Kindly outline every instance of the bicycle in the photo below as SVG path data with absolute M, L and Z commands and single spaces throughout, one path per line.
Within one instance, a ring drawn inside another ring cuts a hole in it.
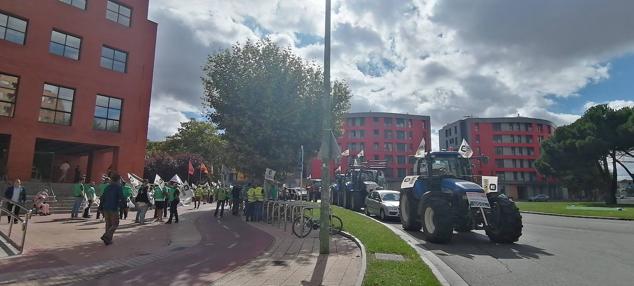
M 293 224 L 292 231 L 297 237 L 302 238 L 307 237 L 314 228 L 316 230 L 320 228 L 320 222 L 319 218 L 314 218 L 308 215 L 304 215 L 296 218 Z M 331 214 L 329 218 L 330 223 L 329 230 L 331 235 L 335 235 L 340 233 L 343 227 L 343 224 L 341 219 L 335 215 Z

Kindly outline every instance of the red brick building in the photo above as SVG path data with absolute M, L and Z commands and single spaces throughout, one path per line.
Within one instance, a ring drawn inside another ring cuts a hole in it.
M 387 167 L 384 171 L 387 181 L 399 181 L 411 171 L 413 166 L 412 159 L 423 137 L 425 138 L 427 151 L 431 150 L 431 141 L 430 116 L 375 112 L 365 112 L 361 113 L 347 113 L 343 127 L 343 135 L 336 140 L 342 151 L 350 150 L 350 157 L 344 157 L 341 161 L 342 172 L 347 172 L 349 160 L 363 150 L 366 160 L 387 160 Z M 311 178 L 321 178 L 320 160 L 312 160 L 311 165 Z
M 517 199 L 526 199 L 530 196 L 537 194 L 548 194 L 552 198 L 563 199 L 565 195 L 559 189 L 555 181 L 546 178 L 538 173 L 534 166 L 535 160 L 541 156 L 541 142 L 553 135 L 555 127 L 553 123 L 542 119 L 519 117 L 509 117 L 507 118 L 468 118 L 445 125 L 439 132 L 439 143 L 440 149 L 451 150 L 457 150 L 461 143 L 463 138 L 467 141 L 474 151 L 474 156 L 488 156 L 488 162 L 484 163 L 478 161 L 474 162 L 474 175 L 498 176 L 499 184 L 502 191 Z
M 44 0 L 40 1 L 2 0 L 0 7 L 0 175 L 27 180 L 58 181 L 61 172 L 58 166 L 67 161 L 72 165 L 66 182 L 72 180 L 73 169 L 78 165 L 81 172 L 96 181 L 109 167 L 122 173 L 133 172 L 141 175 L 143 170 L 153 71 L 157 25 L 147 19 L 149 0 Z

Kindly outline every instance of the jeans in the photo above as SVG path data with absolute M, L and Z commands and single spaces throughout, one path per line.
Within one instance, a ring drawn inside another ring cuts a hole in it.
M 143 224 L 145 223 L 145 219 L 146 213 L 149 207 L 150 206 L 146 203 L 142 202 L 138 203 L 137 204 L 137 212 L 135 222 L 137 222 Z
M 256 221 L 261 221 L 263 218 L 263 202 L 261 201 L 258 201 L 254 202 L 255 217 Z
M 239 215 L 239 210 L 241 202 L 241 200 L 239 199 L 233 199 L 232 210 L 232 214 L 235 215 Z
M 126 207 L 121 207 L 119 211 L 119 213 L 120 219 L 124 219 L 123 220 L 127 219 L 129 209 L 126 204 Z
M 254 206 L 255 202 L 247 202 L 246 204 L 245 211 L 246 221 L 254 221 Z
M 114 233 L 118 227 L 119 223 L 119 215 L 117 211 L 115 210 L 104 210 L 103 213 L 105 221 L 106 227 L 104 235 L 102 236 L 106 241 L 111 242 L 112 242 L 113 237 Z
M 9 211 L 13 211 L 13 213 L 17 216 L 15 217 L 19 216 L 20 209 L 17 205 L 9 203 L 7 203 L 7 208 Z M 10 223 L 11 221 L 11 217 L 9 214 L 7 217 L 8 222 Z M 14 223 L 16 223 L 18 222 L 17 217 L 15 220 L 14 218 Z M 12 210 L 11 208 L 13 207 L 14 209 Z M 0 205 L 1 207 L 1 202 Z
M 225 204 L 226 200 L 218 200 L 216 204 L 216 209 L 214 215 L 215 217 L 216 215 L 217 217 L 219 208 L 221 209 L 220 216 L 221 217 L 223 216 Z
M 178 200 L 174 200 L 170 202 L 170 215 L 168 221 L 168 223 L 171 223 L 173 218 L 175 218 L 175 222 L 177 223 L 179 222 L 178 215 L 178 206 L 179 202 Z
M 71 218 L 77 218 L 78 216 L 79 211 L 84 200 L 84 197 L 75 197 L 75 198 L 71 214 Z

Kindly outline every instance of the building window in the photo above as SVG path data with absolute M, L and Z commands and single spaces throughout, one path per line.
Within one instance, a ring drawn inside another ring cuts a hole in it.
M 49 52 L 53 54 L 65 57 L 76 60 L 80 59 L 79 58 L 81 43 L 81 38 L 80 38 L 57 31 L 53 30 L 51 36 L 51 40 L 49 46 Z
M 401 118 L 397 118 L 396 121 L 396 127 L 400 128 L 404 128 L 405 126 L 405 119 Z
M 384 138 L 387 139 L 393 139 L 393 131 L 391 130 L 385 130 L 384 133 Z
M 41 101 L 41 106 L 38 120 L 41 122 L 63 125 L 71 125 L 72 117 L 72 112 L 74 96 L 74 89 L 49 84 L 45 84 Z
M 413 124 L 413 120 L 412 119 L 408 119 L 407 122 L 407 128 L 411 128 Z M 424 127 L 424 124 L 423 125 Z
M 391 143 L 384 143 L 384 151 L 388 151 L 389 152 L 393 151 L 393 144 Z
M 350 151 L 356 151 L 356 143 L 349 143 L 348 148 Z
M 392 168 L 388 168 L 384 170 L 385 176 L 385 177 L 392 178 L 393 176 L 393 170 Z
M 397 176 L 400 178 L 402 178 L 406 176 L 406 169 L 404 168 L 398 168 L 397 171 Z
M 501 131 L 502 129 L 501 123 L 493 123 L 493 131 Z
M 379 143 L 373 143 L 373 150 L 375 151 L 379 151 Z
M 379 122 L 379 118 L 377 117 L 373 117 L 373 121 L 374 123 L 378 123 Z
M 120 124 L 122 105 L 122 100 L 117 98 L 100 95 L 97 95 L 93 126 L 94 129 L 115 132 L 120 132 Z
M 373 131 L 373 135 L 376 137 L 380 136 L 380 131 L 378 129 L 374 129 Z
M 524 143 L 531 143 L 533 142 L 533 138 L 532 135 L 526 135 L 526 142 Z
M 356 126 L 363 126 L 365 121 L 364 119 L 366 118 L 358 117 L 360 118 L 356 118 Z
M 505 148 L 501 147 L 497 146 L 496 148 L 495 146 L 495 154 L 498 155 L 503 155 L 504 149 Z
M 0 73 L 0 116 L 13 117 L 14 113 L 15 105 L 16 101 L 19 78 L 14 76 L 9 75 Z
M 374 160 L 380 160 L 380 156 L 378 155 L 374 155 Z
M 86 0 L 59 0 L 59 1 L 73 6 L 80 9 L 85 10 L 86 6 Z
M 496 143 L 502 143 L 503 140 L 501 135 L 494 135 L 493 137 L 493 141 Z
M 397 164 L 406 164 L 406 157 L 404 156 L 397 156 Z
M 537 124 L 537 131 L 538 133 L 542 133 L 543 131 L 543 125 L 541 124 Z
M 124 26 L 129 27 L 130 25 L 131 9 L 125 6 L 109 0 L 107 1 L 107 5 L 106 18 L 114 22 L 116 22 Z
M 23 46 L 26 35 L 27 21 L 11 16 L 7 15 L 3 13 L 0 13 L 0 39 L 1 39 L 21 45 Z
M 496 166 L 498 168 L 504 168 L 504 160 L 498 159 L 495 160 Z
M 413 139 L 413 133 L 414 132 L 410 131 L 408 133 L 408 138 L 409 140 Z
M 399 152 L 405 152 L 407 149 L 407 144 L 401 143 L 397 143 L 396 145 L 398 153 Z
M 402 140 L 406 139 L 405 138 L 405 131 L 396 131 L 396 138 Z
M 393 156 L 391 155 L 385 155 L 384 158 L 385 160 L 388 165 L 392 163 L 393 161 Z
M 385 126 L 391 126 L 392 124 L 392 118 L 384 118 L 384 122 Z
M 127 72 L 127 65 L 128 53 L 123 51 L 103 46 L 102 45 L 101 54 L 101 67 L 123 73 Z

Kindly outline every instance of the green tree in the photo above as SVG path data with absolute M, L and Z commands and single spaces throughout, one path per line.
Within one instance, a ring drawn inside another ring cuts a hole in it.
M 204 99 L 209 111 L 207 117 L 224 132 L 222 137 L 228 142 L 226 150 L 230 160 L 230 165 L 253 175 L 262 176 L 266 167 L 282 171 L 292 170 L 297 164 L 297 150 L 303 144 L 307 154 L 314 154 L 320 146 L 321 125 L 323 114 L 321 103 L 324 95 L 322 71 L 320 67 L 312 63 L 308 63 L 296 55 L 288 48 L 282 49 L 267 38 L 256 42 L 248 41 L 242 45 L 238 44 L 229 49 L 209 57 L 204 70 L 203 81 L 205 92 Z M 348 84 L 335 80 L 332 87 L 333 99 L 332 111 L 334 115 L 333 128 L 337 133 L 344 113 L 349 109 L 351 94 Z
M 624 157 L 633 158 L 634 142 L 634 129 L 632 123 L 634 119 L 634 110 L 628 107 L 617 110 L 611 108 L 606 105 L 600 105 L 589 108 L 580 119 L 569 125 L 558 128 L 553 136 L 542 144 L 542 156 L 535 164 L 541 173 L 554 176 L 558 178 L 573 191 L 585 188 L 596 188 L 602 190 L 606 195 L 606 202 L 612 204 L 616 203 L 617 179 L 617 165 L 621 166 L 634 179 L 632 173 L 624 162 Z

